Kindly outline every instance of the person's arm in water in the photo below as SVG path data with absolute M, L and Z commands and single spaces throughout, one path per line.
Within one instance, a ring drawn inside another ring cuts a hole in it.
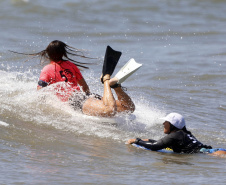
M 171 140 L 166 138 L 165 136 L 164 138 L 157 141 L 156 140 L 148 139 L 142 139 L 138 138 L 134 139 L 131 139 L 127 141 L 128 144 L 132 144 L 134 143 L 138 145 L 143 146 L 146 148 L 150 149 L 154 151 L 169 147 L 170 145 Z M 167 142 L 164 142 L 165 141 Z
M 82 78 L 82 80 L 81 78 L 79 82 L 78 80 L 78 83 L 81 87 L 83 91 L 87 94 L 91 93 L 90 92 L 89 88 L 84 78 Z M 37 90 L 41 90 L 40 89 L 47 86 L 48 84 L 49 83 L 40 80 L 38 83 Z
M 89 88 L 84 78 L 83 78 L 79 81 L 78 82 L 78 83 L 81 87 L 83 91 L 87 94 L 91 93 L 90 92 Z M 37 86 L 37 90 L 39 90 L 44 87 L 45 87 L 45 85 L 40 85 L 40 84 Z M 46 86 L 49 85 L 45 82 L 43 82 L 47 84 Z M 40 81 L 38 82 L 40 83 Z
M 81 87 L 84 93 L 85 92 L 86 94 L 90 94 L 90 91 L 88 86 L 84 78 L 82 78 L 82 79 L 78 81 L 78 83 Z

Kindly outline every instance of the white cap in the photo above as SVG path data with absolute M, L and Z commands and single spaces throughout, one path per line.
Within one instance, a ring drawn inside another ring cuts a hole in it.
M 177 113 L 171 113 L 169 114 L 165 117 L 159 119 L 162 119 L 169 122 L 176 127 L 176 128 L 181 129 L 185 126 L 185 120 L 183 116 Z

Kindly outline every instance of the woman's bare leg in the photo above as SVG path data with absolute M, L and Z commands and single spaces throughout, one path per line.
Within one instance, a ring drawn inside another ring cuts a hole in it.
M 87 99 L 83 105 L 83 110 L 82 110 L 84 114 L 95 116 L 110 117 L 114 116 L 116 113 L 116 102 L 112 93 L 109 83 L 110 75 L 105 75 L 103 79 L 104 83 L 104 92 L 102 100 L 94 99 L 96 98 L 91 98 Z
M 131 113 L 135 111 L 135 105 L 132 100 L 128 95 L 128 94 L 123 91 L 121 87 L 118 87 L 114 88 L 114 89 L 117 95 L 118 99 L 117 101 L 116 99 L 117 112 L 131 112 Z
M 115 88 L 114 89 L 118 97 L 118 100 L 116 100 L 117 110 L 117 112 L 134 112 L 135 110 L 135 106 L 132 100 L 127 94 L 127 93 L 124 92 L 120 86 Z M 113 78 L 109 81 L 110 85 L 111 86 L 117 83 L 118 81 L 119 80 L 115 77 Z

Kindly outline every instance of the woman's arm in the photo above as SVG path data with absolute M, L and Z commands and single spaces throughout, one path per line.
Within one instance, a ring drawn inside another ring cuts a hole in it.
M 83 91 L 87 94 L 91 93 L 90 92 L 89 88 L 84 78 L 82 78 L 82 79 L 78 81 L 78 83 L 81 87 Z

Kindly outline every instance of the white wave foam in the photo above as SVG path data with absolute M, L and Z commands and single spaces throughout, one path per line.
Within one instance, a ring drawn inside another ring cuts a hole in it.
M 3 126 L 9 126 L 9 124 L 5 122 L 1 121 L 0 120 L 0 125 Z
M 83 115 L 81 112 L 76 112 L 66 103 L 60 101 L 49 91 L 49 87 L 39 91 L 36 90 L 37 83 L 34 76 L 31 78 L 26 73 L 8 72 L 0 71 L 0 80 L 1 84 L 0 91 L 0 101 L 3 106 L 1 108 L 1 112 L 6 111 L 10 112 L 10 114 L 14 116 L 14 119 L 20 119 L 40 125 L 50 125 L 56 128 L 77 134 L 81 134 L 97 136 L 103 138 L 109 138 L 117 140 L 125 140 L 131 137 L 148 133 L 150 133 L 147 129 L 158 123 L 158 118 L 163 116 L 163 113 L 159 110 L 148 105 L 148 100 L 146 99 L 143 103 L 137 95 L 137 99 L 132 96 L 136 105 L 136 110 L 132 115 L 124 114 L 119 114 L 114 118 L 102 118 Z M 99 88 L 99 85 L 94 85 L 94 87 Z

